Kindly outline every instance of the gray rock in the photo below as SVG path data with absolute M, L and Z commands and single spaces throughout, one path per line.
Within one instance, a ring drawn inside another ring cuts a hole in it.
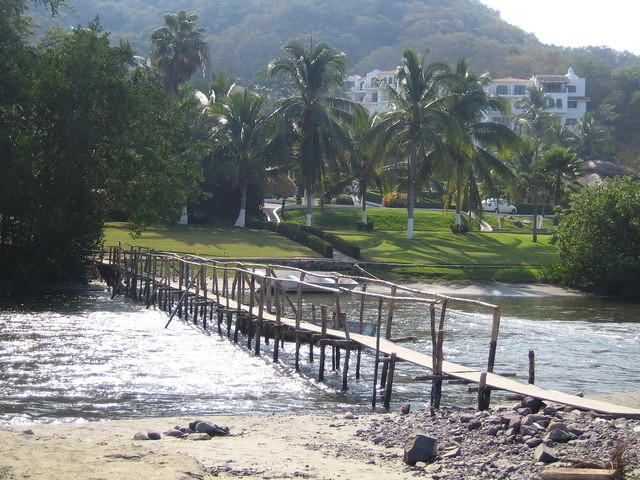
M 190 427 L 197 433 L 206 433 L 211 436 L 223 436 L 229 434 L 229 428 L 201 421 L 196 423 L 194 429 L 190 423 Z
M 558 443 L 565 443 L 570 440 L 574 439 L 574 435 L 563 429 L 557 428 L 550 431 L 545 438 L 545 440 L 549 440 Z
M 558 461 L 558 459 L 554 450 L 546 445 L 541 444 L 536 447 L 534 454 L 534 457 L 537 462 L 552 463 Z
M 27 435 L 35 435 L 35 432 L 31 429 L 27 429 L 21 432 L 24 434 Z
M 521 402 L 520 407 L 524 408 L 528 408 L 532 411 L 529 413 L 538 413 L 545 405 L 541 400 L 531 397 L 525 397 Z
M 414 466 L 419 461 L 427 463 L 432 463 L 435 459 L 437 455 L 437 441 L 436 439 L 423 434 L 417 434 L 406 441 L 404 448 L 404 453 L 403 460 L 406 464 Z
M 467 425 L 468 430 L 475 430 L 480 428 L 481 426 L 481 422 L 479 421 L 473 421 Z
M 188 435 L 189 434 L 194 433 L 194 432 L 191 428 L 185 427 L 181 427 L 177 426 L 176 429 L 180 431 L 184 434 Z
M 558 412 L 558 408 L 551 406 L 545 406 L 543 410 L 544 415 L 553 416 Z
M 190 433 L 192 434 L 188 434 L 185 438 L 187 440 L 199 441 L 204 440 L 211 440 L 212 437 L 206 433 Z
M 538 446 L 542 443 L 542 440 L 539 438 L 531 438 L 524 442 L 529 448 L 534 448 Z
M 496 436 L 497 434 L 500 430 L 500 428 L 496 426 L 492 426 L 487 430 L 487 434 L 491 436 Z
M 182 431 L 175 429 L 171 429 L 173 430 L 166 431 L 162 433 L 166 436 L 181 438 L 185 436 L 185 432 L 184 434 Z
M 150 439 L 147 433 L 143 432 L 138 432 L 133 436 L 133 440 L 150 440 Z
M 525 425 L 532 425 L 535 423 L 537 423 L 543 427 L 545 427 L 549 424 L 551 419 L 545 415 L 531 414 L 524 418 L 523 422 L 521 422 Z
M 148 439 L 151 440 L 160 440 L 162 437 L 160 433 L 158 432 L 148 432 Z

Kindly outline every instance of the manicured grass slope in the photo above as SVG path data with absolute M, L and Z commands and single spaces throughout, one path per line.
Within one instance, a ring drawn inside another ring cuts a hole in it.
M 214 257 L 248 258 L 252 257 L 271 258 L 306 257 L 315 257 L 319 255 L 307 248 L 270 231 L 232 228 L 186 225 L 165 226 L 153 227 L 142 233 L 141 238 L 133 239 L 126 223 L 113 222 L 105 225 L 105 246 L 116 245 L 119 241 L 125 244 L 146 247 L 162 251 L 182 252 Z
M 319 228 L 344 230 L 356 228 L 356 224 L 361 221 L 361 210 L 357 208 L 327 208 L 323 212 L 314 209 L 313 218 L 313 225 Z M 405 230 L 407 223 L 407 209 L 379 208 L 371 208 L 367 210 L 368 219 L 372 221 L 376 230 Z M 454 223 L 455 215 L 451 210 L 447 212 L 428 210 L 414 210 L 415 230 L 450 230 L 450 225 Z M 305 209 L 285 210 L 284 221 L 294 223 L 303 224 L 305 219 Z
M 549 237 L 541 237 L 539 243 L 533 243 L 529 235 L 509 234 L 483 234 L 474 232 L 463 235 L 456 235 L 446 231 L 417 231 L 413 240 L 406 240 L 404 232 L 386 231 L 377 231 L 366 233 L 347 231 L 338 232 L 342 238 L 359 246 L 364 260 L 387 262 L 447 265 L 507 265 L 516 266 L 549 265 L 557 260 L 557 252 L 555 248 L 548 245 Z

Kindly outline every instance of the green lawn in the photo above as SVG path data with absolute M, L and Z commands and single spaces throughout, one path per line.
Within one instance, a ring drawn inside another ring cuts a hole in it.
M 318 209 L 314 209 L 313 218 L 313 225 L 319 228 L 344 230 L 351 229 L 355 230 L 357 223 L 361 221 L 361 210 L 357 208 L 342 207 L 344 208 L 327 208 L 322 212 Z M 407 220 L 407 209 L 385 208 L 371 208 L 367 210 L 368 219 L 372 221 L 376 230 L 406 230 Z M 450 231 L 450 225 L 454 223 L 455 215 L 451 210 L 446 213 L 441 211 L 427 210 L 414 210 L 415 230 L 443 230 Z M 303 224 L 306 210 L 302 209 L 285 210 L 284 222 Z
M 112 222 L 105 225 L 104 233 L 105 237 L 105 246 L 116 245 L 120 242 L 124 244 L 146 247 L 156 250 L 189 253 L 211 257 L 250 258 L 254 257 L 267 258 L 317 257 L 318 254 L 303 246 L 275 233 L 264 230 L 256 230 L 227 227 L 217 227 L 186 225 L 162 226 L 153 227 L 142 233 L 141 238 L 133 239 L 126 223 Z
M 533 218 L 534 217 L 530 216 L 525 217 L 519 216 L 510 217 L 506 215 L 502 215 L 504 218 L 503 228 L 511 230 L 515 232 L 532 232 Z M 485 213 L 482 218 L 490 225 L 495 228 L 499 227 L 498 217 L 494 214 L 489 214 Z M 543 229 L 550 231 L 554 225 L 554 219 L 551 217 L 543 217 Z M 514 222 L 520 222 L 521 225 L 518 225 Z
M 550 265 L 557 260 L 557 250 L 548 244 L 550 237 L 541 237 L 539 243 L 533 243 L 530 236 L 518 234 L 472 232 L 464 235 L 453 234 L 449 231 L 416 231 L 413 240 L 406 240 L 404 232 L 388 231 L 361 232 L 339 231 L 341 237 L 359 246 L 364 260 L 387 262 L 450 265 L 508 265 L 513 266 Z

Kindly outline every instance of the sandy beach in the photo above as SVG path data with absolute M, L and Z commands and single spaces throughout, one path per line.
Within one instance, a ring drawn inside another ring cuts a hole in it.
M 515 436 L 488 436 L 483 427 L 472 427 L 475 418 L 489 426 L 497 424 L 492 419 L 508 417 L 510 410 L 490 414 L 469 409 L 448 409 L 431 418 L 425 411 L 402 415 L 396 412 L 352 416 L 347 412 L 324 415 L 225 416 L 156 418 L 68 424 L 36 424 L 0 428 L 0 479 L 101 480 L 146 479 L 163 480 L 224 478 L 273 479 L 305 478 L 322 480 L 337 479 L 363 480 L 367 479 L 446 478 L 463 478 L 453 473 L 447 476 L 448 463 L 467 462 L 473 467 L 492 451 L 492 465 L 507 476 L 489 476 L 485 478 L 539 478 L 535 476 L 517 476 L 511 464 L 526 463 L 517 467 L 533 475 L 533 468 L 543 468 L 533 460 L 533 451 Z M 563 413 L 559 410 L 557 416 L 562 421 L 579 427 L 585 434 L 563 447 L 575 450 L 574 457 L 581 454 L 580 447 L 593 456 L 600 449 L 611 448 L 622 432 L 631 437 L 634 446 L 640 445 L 640 421 L 604 420 L 578 412 Z M 457 445 L 466 450 L 456 459 L 443 456 L 431 465 L 408 466 L 402 460 L 404 439 L 415 429 L 427 428 L 442 438 L 453 437 L 452 441 L 443 443 L 444 448 Z M 178 426 L 185 426 L 197 419 L 228 427 L 231 434 L 204 440 L 179 439 L 165 435 L 159 440 L 132 440 L 137 432 L 164 432 Z M 606 396 L 607 400 L 640 408 L 640 392 Z M 630 478 L 639 478 L 640 472 L 635 455 Z

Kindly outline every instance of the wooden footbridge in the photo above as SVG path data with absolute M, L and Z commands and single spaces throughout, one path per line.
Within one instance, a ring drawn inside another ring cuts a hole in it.
M 311 273 L 295 268 L 250 263 L 222 262 L 195 256 L 113 247 L 96 256 L 96 264 L 103 278 L 112 290 L 112 298 L 121 293 L 150 306 L 155 306 L 169 313 L 167 328 L 176 315 L 208 331 L 216 331 L 238 344 L 241 333 L 248 349 L 260 356 L 262 345 L 272 341 L 271 353 L 275 363 L 279 360 L 279 352 L 285 341 L 295 343 L 294 369 L 300 370 L 302 345 L 308 345 L 310 362 L 314 362 L 314 347 L 319 349 L 318 378 L 324 381 L 328 346 L 332 369 L 340 369 L 342 354 L 342 389 L 348 389 L 350 362 L 355 351 L 355 379 L 360 378 L 362 353 L 366 351 L 373 356 L 372 407 L 376 407 L 379 388 L 383 390 L 382 403 L 387 410 L 390 405 L 395 370 L 397 362 L 408 362 L 424 369 L 426 374 L 415 380 L 431 382 L 430 403 L 434 410 L 440 406 L 443 382 L 477 384 L 478 409 L 489 408 L 492 390 L 501 390 L 617 417 L 640 418 L 639 410 L 541 388 L 531 383 L 522 383 L 494 372 L 501 313 L 498 306 L 482 302 L 436 294 L 375 279 L 347 276 L 333 273 L 328 275 L 335 282 L 331 288 L 304 281 Z M 478 370 L 445 361 L 443 353 L 448 311 L 457 304 L 473 305 L 490 313 L 491 322 L 486 369 Z M 400 303 L 409 303 L 419 307 L 412 310 L 424 312 L 424 320 L 431 333 L 431 351 L 421 352 L 399 345 L 412 337 L 393 338 L 394 312 Z M 318 298 L 326 300 L 326 295 L 320 296 L 306 293 L 308 289 L 324 292 L 334 299 L 331 305 L 317 305 Z M 348 299 L 360 307 L 348 318 L 342 304 Z M 286 281 L 275 273 L 284 269 L 295 272 L 297 279 Z M 351 289 L 343 286 L 346 278 L 358 280 L 358 287 Z M 375 322 L 364 322 L 373 315 Z

